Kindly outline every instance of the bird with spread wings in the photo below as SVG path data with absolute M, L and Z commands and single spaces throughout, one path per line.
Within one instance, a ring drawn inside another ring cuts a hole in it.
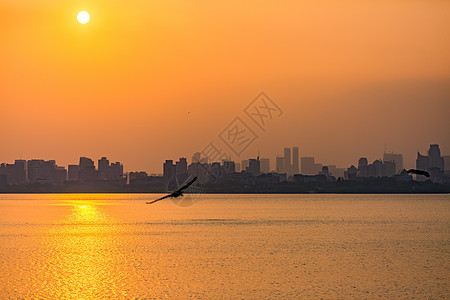
M 197 179 L 197 177 L 194 177 L 193 179 L 186 184 L 170 194 L 150 202 L 146 202 L 146 204 L 152 204 L 167 198 L 176 198 L 182 196 L 183 196 L 184 190 L 185 190 L 191 186 Z

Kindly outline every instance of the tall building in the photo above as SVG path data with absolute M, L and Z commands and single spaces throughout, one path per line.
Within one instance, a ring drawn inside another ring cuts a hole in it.
M 249 166 L 249 160 L 242 160 L 241 165 L 241 170 L 247 170 L 247 169 Z
M 361 177 L 368 177 L 368 159 L 365 157 L 361 157 L 358 161 L 358 175 Z
M 440 148 L 439 150 L 439 145 L 435 144 L 431 144 L 428 152 L 428 156 L 423 155 L 418 152 L 417 153 L 416 165 L 416 169 L 427 171 L 431 174 L 431 180 L 439 182 L 440 181 L 445 180 L 443 176 L 445 175 L 445 159 L 441 155 Z M 425 176 L 420 175 L 416 175 L 416 180 L 428 180 Z
M 44 161 L 42 167 L 41 172 L 41 176 L 40 180 L 52 182 L 54 178 L 54 172 L 56 168 L 56 164 L 55 160 L 51 160 L 47 161 Z
M 286 173 L 290 174 L 292 173 L 291 154 L 291 149 L 289 148 L 284 148 L 284 168 Z
M 186 158 L 182 157 L 178 160 L 180 161 L 177 161 L 175 166 L 176 174 L 187 174 L 187 162 Z
M 3 184 L 1 183 L 0 182 L 0 186 L 3 185 L 7 185 L 8 183 L 8 177 L 6 169 L 6 165 L 5 163 L 1 163 L 0 166 L 0 181 L 3 180 L 4 180 Z
M 81 170 L 90 170 L 95 169 L 94 162 L 92 159 L 85 157 L 80 157 L 79 162 L 80 171 Z
M 428 152 L 428 156 L 423 155 L 418 152 L 417 153 L 416 165 L 416 169 L 428 171 L 432 171 L 435 174 L 444 171 L 445 167 L 444 159 L 441 155 L 439 145 L 435 144 L 431 144 L 429 149 Z
M 345 169 L 343 168 L 337 168 L 337 166 L 335 165 L 328 165 L 329 173 L 330 175 L 335 177 L 338 178 L 344 178 L 345 174 Z
M 26 160 L 15 160 L 14 166 L 15 164 L 16 168 L 16 179 L 18 183 L 19 184 L 23 184 L 27 182 L 27 164 Z
M 0 186 L 4 186 L 8 184 L 8 175 L 6 173 L 2 173 L 3 163 L 0 167 Z
M 236 171 L 236 166 L 234 161 L 225 160 L 223 163 L 223 167 L 224 167 L 225 174 L 230 175 L 235 173 Z
M 280 156 L 277 156 L 276 159 L 276 172 L 279 173 L 285 173 L 284 161 L 284 157 Z
M 315 163 L 315 161 L 314 157 L 302 157 L 301 160 L 301 174 L 306 175 L 317 175 L 322 169 L 322 164 L 319 164 Z
M 444 170 L 444 160 L 441 156 L 439 145 L 435 144 L 431 144 L 429 149 L 428 151 L 428 155 L 429 159 L 430 169 L 435 168 L 435 169 Z
M 176 168 L 174 164 L 173 165 L 173 160 L 166 160 L 164 164 L 163 165 L 163 176 L 167 181 L 174 177 L 176 173 Z
M 383 157 L 383 161 L 384 163 L 391 162 L 395 163 L 396 168 L 395 169 L 395 173 L 398 174 L 404 169 L 403 162 L 403 155 L 401 154 L 388 153 L 384 153 Z
M 192 155 L 192 159 L 191 163 L 197 163 L 201 161 L 201 153 L 199 152 L 197 152 Z
M 116 163 L 111 163 L 111 164 L 107 169 L 105 178 L 108 180 L 119 180 L 123 179 L 123 165 L 119 162 L 114 162 Z
M 321 171 L 318 173 L 321 175 L 325 175 L 323 176 L 329 177 L 330 175 L 330 174 L 329 170 L 327 166 L 323 166 Z
M 102 158 L 98 160 L 98 173 L 99 179 L 104 180 L 113 180 L 115 181 L 123 179 L 123 165 L 119 162 L 111 163 L 110 165 L 110 161 L 105 157 L 102 157 Z
M 396 162 L 394 161 L 384 161 L 383 164 L 384 164 L 383 175 L 384 176 L 390 177 L 394 175 L 400 173 L 396 171 L 398 170 L 397 169 Z M 403 172 L 403 169 L 402 170 Z
M 260 161 L 260 169 L 261 173 L 266 174 L 270 173 L 270 159 L 268 158 L 261 158 Z
M 79 164 L 79 180 L 84 182 L 98 180 L 98 173 L 95 168 L 94 162 L 92 159 L 85 157 L 80 157 Z
M 32 183 L 38 182 L 39 183 L 62 183 L 67 180 L 67 170 L 63 167 L 57 166 L 55 160 L 50 160 L 48 161 L 33 159 L 27 161 L 28 181 Z M 21 164 L 23 165 L 23 161 Z
M 443 156 L 444 162 L 444 173 L 446 174 L 450 174 L 450 155 L 448 156 Z
M 53 182 L 57 184 L 63 184 L 66 180 L 67 182 L 67 171 L 65 167 L 60 166 L 56 166 L 55 165 Z
M 367 158 L 360 158 L 358 165 L 358 172 L 357 177 L 390 177 L 396 174 L 396 163 L 393 161 L 388 161 L 376 160 L 371 164 L 367 164 Z
M 292 169 L 292 173 L 294 174 L 298 174 L 300 173 L 299 164 L 299 151 L 298 147 L 293 147 L 293 152 Z
M 351 165 L 344 174 L 344 178 L 347 180 L 355 180 L 357 176 L 358 169 L 353 165 Z
M 419 153 L 421 152 L 417 152 L 416 167 L 416 169 L 421 170 L 428 171 L 430 166 L 429 157 L 423 155 Z
M 209 168 L 208 164 L 202 164 L 199 162 L 195 162 L 197 163 L 193 163 L 188 166 L 188 176 L 193 177 L 198 177 L 198 182 L 202 184 L 206 183 L 209 181 L 209 177 L 208 168 Z
M 79 165 L 68 165 L 68 181 L 78 181 L 79 179 Z
M 106 157 L 102 157 L 102 158 L 98 160 L 98 170 L 102 179 L 106 179 L 107 173 L 110 166 L 110 162 L 109 161 Z
M 26 173 L 26 162 L 22 160 L 16 160 L 14 164 L 1 164 L 0 170 L 0 174 L 3 174 L 6 181 L 6 184 L 14 185 L 18 185 L 25 184 L 27 180 Z
M 209 171 L 210 173 L 213 178 L 217 178 L 221 176 L 221 169 L 220 162 L 213 162 L 210 164 Z
M 28 170 L 27 178 L 29 182 L 36 182 L 40 177 L 41 172 L 41 168 L 43 164 L 44 161 L 43 160 L 39 160 L 33 159 L 27 161 L 27 172 Z
M 291 153 L 291 148 L 287 147 L 285 147 L 283 152 L 283 156 L 279 158 L 278 156 L 276 159 L 276 171 L 279 173 L 286 173 L 288 177 L 299 173 L 299 154 L 298 147 L 293 147 Z
M 306 175 L 316 175 L 315 170 L 314 163 L 315 165 L 314 158 L 312 157 L 302 157 L 301 160 L 301 174 Z
M 384 170 L 383 162 L 380 160 L 375 160 L 372 164 L 368 165 L 368 177 L 383 177 L 383 168 Z
M 367 167 L 368 165 L 368 159 L 364 157 L 361 157 L 358 161 L 358 168 Z
M 260 161 L 258 156 L 257 159 L 250 159 L 249 161 L 249 165 L 247 169 L 247 172 L 255 176 L 256 176 L 260 175 L 261 171 L 260 170 Z

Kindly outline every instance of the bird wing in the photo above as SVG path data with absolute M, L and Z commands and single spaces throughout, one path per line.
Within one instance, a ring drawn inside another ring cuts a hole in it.
M 423 175 L 427 177 L 430 177 L 430 174 L 426 171 L 414 169 L 410 169 L 406 172 L 409 173 L 411 173 L 419 175 Z
M 172 196 L 172 194 L 168 194 L 170 195 L 167 195 L 163 197 L 157 199 L 149 202 L 146 202 L 146 204 L 152 204 L 154 203 L 170 197 Z
M 176 193 L 180 193 L 184 190 L 186 189 L 194 183 L 197 179 L 197 177 L 194 177 L 192 180 L 185 185 L 180 188 L 176 191 L 170 194 L 155 200 L 148 202 L 145 203 L 148 204 L 152 204 L 167 198 L 174 197 L 178 197 L 173 195 Z
M 180 192 L 186 189 L 194 183 L 197 179 L 197 177 L 194 177 L 192 180 L 177 190 L 177 192 Z

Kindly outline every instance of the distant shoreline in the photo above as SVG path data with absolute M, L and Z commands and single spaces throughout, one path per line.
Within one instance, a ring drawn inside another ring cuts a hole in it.
M 450 192 L 390 192 L 382 193 L 384 192 L 362 193 L 352 193 L 348 192 L 344 193 L 339 192 L 335 192 L 301 193 L 290 193 L 286 192 L 272 193 L 234 193 L 214 193 L 206 192 L 201 194 L 214 195 L 272 195 L 334 195 L 332 194 L 339 195 L 422 195 L 426 194 L 435 195 L 445 195 L 450 194 Z M 56 194 L 54 195 L 63 194 L 145 194 L 154 195 L 165 194 L 165 192 L 159 192 L 161 193 L 153 192 L 21 192 L 23 193 L 15 192 L 0 192 L 0 195 L 17 195 L 24 194 L 22 195 L 35 194 Z
M 370 178 L 372 179 L 359 180 L 312 182 L 307 183 L 289 182 L 272 183 L 260 182 L 223 181 L 195 186 L 193 190 L 187 190 L 187 193 L 191 192 L 209 194 L 446 194 L 450 193 L 450 183 L 435 183 L 431 181 L 396 181 L 390 178 Z M 0 194 L 99 194 L 103 193 L 124 194 L 161 194 L 169 192 L 167 186 L 162 184 L 134 184 L 100 183 L 93 182 L 89 183 L 68 183 L 60 185 L 44 184 L 8 185 L 0 187 Z

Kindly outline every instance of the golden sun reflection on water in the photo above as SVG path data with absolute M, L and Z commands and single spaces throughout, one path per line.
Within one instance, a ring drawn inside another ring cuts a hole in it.
M 107 220 L 107 218 L 104 214 L 104 213 L 100 211 L 96 205 L 85 204 L 82 202 L 78 204 L 73 206 L 72 213 L 68 218 L 71 222 L 85 223 L 86 222 L 96 222 L 104 220 Z
M 49 257 L 47 274 L 50 274 L 48 289 L 55 298 L 82 299 L 98 299 L 106 296 L 111 298 L 124 297 L 127 293 L 121 293 L 119 286 L 123 277 L 116 267 L 116 249 L 118 241 L 112 236 L 117 229 L 112 219 L 96 205 L 89 204 L 89 201 L 73 201 L 70 214 L 62 222 L 62 226 L 53 226 L 49 228 L 49 248 L 58 250 Z M 127 273 L 122 265 L 121 271 Z

